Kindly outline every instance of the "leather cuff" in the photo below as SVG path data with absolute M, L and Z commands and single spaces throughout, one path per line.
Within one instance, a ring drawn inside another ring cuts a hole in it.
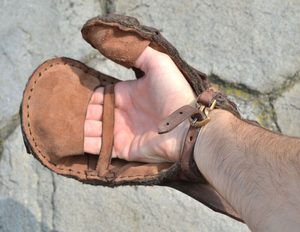
M 189 120 L 190 126 L 187 133 L 182 150 L 180 158 L 180 162 L 181 172 L 179 173 L 180 179 L 195 182 L 201 181 L 206 182 L 205 178 L 203 176 L 200 172 L 195 162 L 194 157 L 194 148 L 200 129 L 204 126 L 210 121 L 209 114 L 218 104 L 218 100 L 222 99 L 223 94 L 219 92 L 216 92 L 211 89 L 207 89 L 207 90 L 200 94 L 197 98 L 196 102 L 194 106 L 186 105 L 180 108 L 171 114 L 159 125 L 158 132 L 160 134 L 167 133 L 175 128 L 185 120 Z

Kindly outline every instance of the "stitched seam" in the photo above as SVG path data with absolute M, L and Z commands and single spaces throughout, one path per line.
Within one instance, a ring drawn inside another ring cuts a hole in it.
M 132 176 L 134 175 L 128 176 L 119 176 L 115 178 L 117 179 L 121 179 L 135 177 L 152 177 L 158 175 L 156 174 L 151 175 L 147 174 L 149 175 L 136 175 Z M 93 176 L 102 177 L 95 174 L 89 174 L 89 176 Z
M 105 79 L 101 80 L 100 77 L 94 74 L 89 67 L 82 68 L 77 65 L 83 65 L 79 63 L 77 64 L 72 63 L 72 61 L 57 61 L 59 62 L 55 62 L 55 64 L 51 64 L 43 69 L 43 70 L 38 69 L 39 73 L 38 72 L 38 77 L 36 77 L 36 73 L 33 74 L 34 81 L 28 87 L 30 90 L 31 94 L 28 94 L 26 108 L 27 106 L 27 124 L 29 131 L 30 136 L 38 153 L 50 164 L 54 166 L 58 169 L 62 171 L 67 171 L 70 173 L 75 173 L 80 175 L 85 174 L 85 170 L 84 172 L 78 171 L 73 170 L 75 169 L 58 167 L 56 163 L 54 163 L 48 159 L 48 157 L 43 154 L 35 140 L 33 133 L 31 129 L 30 119 L 30 115 L 29 111 L 30 107 L 30 100 L 32 97 L 34 92 L 35 86 L 42 77 L 42 75 L 46 72 L 51 68 L 57 65 L 64 65 L 68 64 L 72 67 L 74 67 L 96 78 L 102 83 L 108 81 Z M 120 179 L 121 179 L 133 177 L 152 177 L 158 174 L 153 174 L 155 175 L 146 175 L 126 176 L 122 176 L 116 177 Z M 87 176 L 96 176 L 100 178 L 100 179 L 104 179 L 106 178 L 98 175 L 96 175 L 91 174 Z M 111 82 L 112 85 L 115 82 Z
M 79 67 L 74 64 L 70 62 L 63 62 L 59 61 L 61 62 L 56 62 L 55 64 L 51 64 L 43 69 L 44 70 L 39 70 L 39 71 L 37 79 L 34 73 L 35 78 L 33 84 L 30 85 L 30 90 L 31 94 L 28 96 L 27 101 L 26 108 L 27 106 L 27 124 L 31 138 L 34 143 L 34 145 L 39 154 L 49 163 L 52 165 L 53 165 L 58 169 L 64 171 L 68 171 L 72 173 L 81 174 L 79 175 L 83 174 L 83 172 L 74 170 L 69 168 L 69 169 L 58 167 L 57 164 L 56 164 L 51 161 L 43 154 L 35 140 L 33 133 L 31 129 L 30 119 L 30 115 L 29 111 L 30 107 L 30 100 L 34 93 L 35 86 L 42 77 L 43 73 L 44 73 L 54 66 L 57 65 L 63 65 L 70 64 L 72 68 L 73 67 L 77 68 L 85 73 L 87 73 L 95 77 L 99 80 L 100 80 L 99 77 L 95 76 L 93 73 L 89 72 L 90 70 L 91 69 L 87 68 L 84 70 L 83 68 Z

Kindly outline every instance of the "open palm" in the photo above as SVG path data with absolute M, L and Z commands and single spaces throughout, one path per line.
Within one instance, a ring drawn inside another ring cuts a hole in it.
M 157 133 L 159 123 L 170 114 L 181 106 L 192 103 L 195 97 L 191 88 L 181 73 L 173 62 L 167 55 L 147 47 L 135 62 L 135 66 L 143 71 L 146 74 L 138 80 L 120 82 L 115 85 L 115 116 L 113 157 L 117 157 L 121 159 L 136 161 L 152 162 L 173 161 L 178 160 L 184 138 L 188 128 L 188 123 L 183 123 L 175 129 L 168 133 L 160 135 Z M 94 93 L 89 104 L 85 124 L 85 134 L 84 151 L 94 154 L 99 154 L 101 148 L 103 97 L 104 88 L 98 88 Z

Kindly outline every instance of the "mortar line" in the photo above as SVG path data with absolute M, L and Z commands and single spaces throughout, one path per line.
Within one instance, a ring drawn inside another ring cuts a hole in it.
M 105 1 L 100 0 L 100 4 L 102 5 L 104 9 L 103 8 L 104 12 L 103 13 L 107 15 L 110 14 L 115 13 L 116 11 L 116 7 L 115 0 L 103 0 Z
M 55 201 L 56 185 L 54 175 L 55 174 L 51 172 L 52 184 L 52 188 L 53 188 L 51 196 L 51 200 L 52 216 L 52 220 L 51 222 L 52 230 L 55 231 L 55 226 L 56 228 L 55 223 Z

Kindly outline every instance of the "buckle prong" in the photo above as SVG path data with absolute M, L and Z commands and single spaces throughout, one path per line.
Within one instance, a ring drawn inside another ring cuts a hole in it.
M 198 128 L 199 128 L 205 125 L 210 121 L 210 117 L 208 116 L 211 111 L 215 108 L 216 104 L 217 103 L 215 98 L 210 106 L 211 107 L 206 107 L 203 105 L 201 105 L 197 108 L 199 108 L 199 112 L 204 114 L 207 117 L 199 121 L 195 118 L 194 120 L 191 116 L 190 118 L 190 122 L 191 126 Z

